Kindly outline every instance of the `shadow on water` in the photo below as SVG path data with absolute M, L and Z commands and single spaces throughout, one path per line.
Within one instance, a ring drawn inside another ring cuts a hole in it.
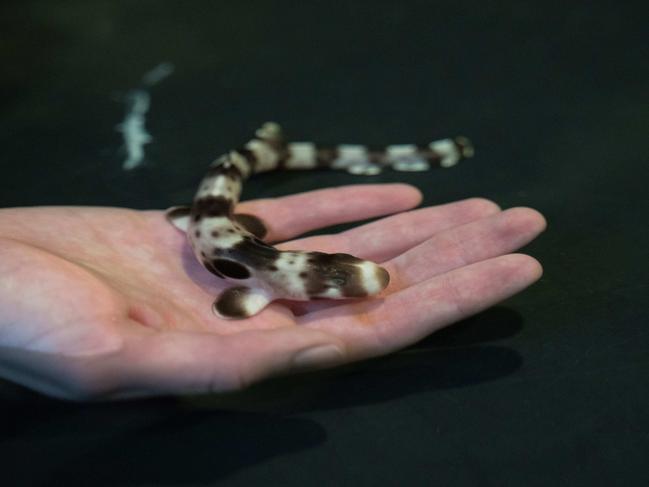
M 37 483 L 111 485 L 146 483 L 156 485 L 169 485 L 209 482 L 224 478 L 246 467 L 322 444 L 327 440 L 327 431 L 316 421 L 298 414 L 364 406 L 437 390 L 466 387 L 508 376 L 521 367 L 522 359 L 515 351 L 489 342 L 514 335 L 522 328 L 522 319 L 515 311 L 497 306 L 436 334 L 403 351 L 390 356 L 332 370 L 272 380 L 233 394 L 95 404 L 71 404 L 45 398 L 0 383 L 0 413 L 5 419 L 1 432 L 0 453 L 7 462 L 7 472 L 17 483 L 32 484 Z M 39 468 L 28 467 L 36 454 Z

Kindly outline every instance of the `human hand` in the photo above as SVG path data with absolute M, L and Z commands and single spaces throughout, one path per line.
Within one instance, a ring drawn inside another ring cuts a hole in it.
M 542 270 L 537 261 L 527 255 L 509 254 L 535 238 L 546 226 L 543 217 L 533 209 L 519 208 L 503 211 L 487 200 L 473 199 L 400 213 L 338 234 L 312 237 L 279 244 L 278 248 L 348 253 L 380 263 L 391 273 L 391 284 L 376 298 L 348 301 L 275 302 L 248 320 L 225 321 L 212 314 L 211 303 L 227 285 L 204 270 L 192 255 L 184 235 L 167 222 L 160 211 L 83 207 L 38 207 L 0 210 L 0 375 L 54 397 L 81 400 L 177 393 L 218 392 L 236 390 L 273 375 L 337 365 L 389 353 L 419 340 L 438 329 L 476 313 L 524 289 L 540 277 Z M 316 228 L 399 212 L 415 207 L 420 201 L 420 193 L 410 186 L 400 185 L 355 185 L 239 204 L 236 211 L 254 214 L 266 222 L 269 229 L 267 241 L 282 242 Z

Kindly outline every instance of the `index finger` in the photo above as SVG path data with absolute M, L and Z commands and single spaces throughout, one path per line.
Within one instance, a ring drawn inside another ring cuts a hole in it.
M 330 333 L 345 343 L 348 360 L 359 360 L 391 352 L 414 343 L 437 330 L 481 311 L 523 290 L 541 277 L 542 269 L 539 263 L 531 257 L 521 254 L 508 254 L 455 269 L 380 299 L 358 301 L 306 314 L 297 321 L 301 325 Z

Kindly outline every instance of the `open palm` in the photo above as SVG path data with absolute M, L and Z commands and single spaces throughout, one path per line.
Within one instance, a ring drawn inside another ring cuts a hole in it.
M 283 242 L 279 248 L 349 253 L 381 263 L 391 274 L 390 286 L 376 298 L 350 301 L 275 302 L 251 319 L 232 321 L 221 320 L 210 311 L 214 298 L 227 286 L 196 263 L 183 234 L 167 223 L 161 211 L 82 207 L 39 207 L 0 210 L 0 375 L 35 389 L 62 398 L 82 399 L 235 390 L 272 375 L 340 364 L 387 353 L 411 344 L 438 329 L 477 312 L 525 288 L 541 276 L 541 266 L 531 257 L 511 253 L 531 240 L 546 227 L 542 215 L 526 207 L 501 211 L 495 204 L 479 198 L 407 212 L 421 201 L 418 191 L 406 185 L 361 185 L 316 191 L 277 199 L 242 202 L 236 211 L 257 215 L 269 226 L 268 242 Z M 342 233 L 285 242 L 312 229 L 394 213 L 399 213 Z

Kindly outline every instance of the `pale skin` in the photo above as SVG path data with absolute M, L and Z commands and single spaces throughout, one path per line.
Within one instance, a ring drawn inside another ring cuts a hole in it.
M 523 290 L 542 276 L 541 265 L 530 256 L 513 253 L 545 230 L 545 218 L 532 208 L 515 208 L 502 211 L 495 203 L 479 198 L 413 210 L 421 202 L 421 194 L 410 185 L 357 185 L 309 192 L 270 200 L 255 200 L 239 204 L 236 211 L 255 214 L 269 226 L 268 240 L 281 248 L 348 253 L 380 263 L 391 273 L 391 285 L 376 298 L 350 301 L 275 302 L 252 318 L 234 321 L 218 319 L 211 311 L 212 301 L 228 284 L 214 277 L 193 259 L 184 235 L 166 221 L 161 211 L 139 211 L 116 208 L 70 207 L 38 207 L 0 210 L 0 376 L 51 396 L 74 400 L 110 399 L 168 394 L 210 393 L 237 390 L 269 377 L 344 364 L 394 352 L 446 326 L 485 309 Z M 391 215 L 342 233 L 292 240 L 307 231 L 355 220 Z

